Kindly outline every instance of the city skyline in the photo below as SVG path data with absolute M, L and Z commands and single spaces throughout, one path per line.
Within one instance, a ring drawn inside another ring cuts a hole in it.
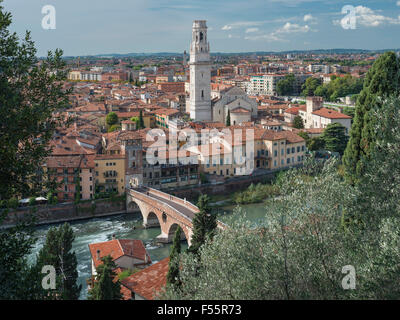
M 104 1 L 85 1 L 84 3 L 72 0 L 67 3 L 54 0 L 39 0 L 34 2 L 23 0 L 6 0 L 1 4 L 13 15 L 15 23 L 12 28 L 21 38 L 26 30 L 31 30 L 32 38 L 36 42 L 39 56 L 45 55 L 48 50 L 63 49 L 66 56 L 79 56 L 86 55 L 167 52 L 182 52 L 189 49 L 191 34 L 187 31 L 193 20 L 206 20 L 209 28 L 209 39 L 212 52 L 253 52 L 262 51 L 271 52 L 343 48 L 376 50 L 400 47 L 400 41 L 391 35 L 398 33 L 400 26 L 400 0 L 354 2 L 348 1 L 337 1 L 333 4 L 326 1 L 304 0 L 287 0 L 251 1 L 244 6 L 240 1 L 202 1 L 196 0 L 184 1 L 180 0 L 166 1 L 157 0 L 128 2 L 122 0 L 114 1 L 112 6 Z M 56 30 L 46 30 L 42 29 L 42 8 L 47 5 L 52 5 L 56 10 Z M 340 12 L 345 5 L 354 5 L 356 17 L 356 29 L 344 29 L 339 21 L 346 15 Z

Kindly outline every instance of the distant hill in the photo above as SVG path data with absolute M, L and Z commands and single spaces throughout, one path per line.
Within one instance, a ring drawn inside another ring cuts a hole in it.
M 308 54 L 355 54 L 382 53 L 388 51 L 393 51 L 398 52 L 400 49 L 386 49 L 376 50 L 354 49 L 348 49 L 341 48 L 337 49 L 326 49 L 304 50 L 280 51 L 281 52 L 268 51 L 246 52 L 212 52 L 211 55 L 214 56 L 239 56 L 243 55 L 247 56 L 252 55 L 272 55 L 270 54 L 278 55 L 295 54 L 293 55 L 303 54 L 301 55 Z M 168 57 L 179 56 L 183 54 L 183 52 L 155 52 L 153 53 L 136 53 L 118 54 L 120 53 L 103 54 L 84 56 L 79 56 L 82 58 L 113 58 L 136 57 L 150 57 L 154 56 L 163 57 Z M 67 56 L 65 58 L 75 58 L 78 56 Z

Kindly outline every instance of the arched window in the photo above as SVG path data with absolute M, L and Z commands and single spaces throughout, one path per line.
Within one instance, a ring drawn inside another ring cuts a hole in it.
M 204 33 L 200 32 L 200 41 L 204 40 L 203 39 L 203 34 Z
M 201 97 L 204 98 L 204 90 L 202 90 L 201 93 Z

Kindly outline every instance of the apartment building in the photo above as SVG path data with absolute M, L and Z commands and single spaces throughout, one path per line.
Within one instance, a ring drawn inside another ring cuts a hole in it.
M 123 194 L 125 191 L 125 154 L 99 154 L 94 157 L 95 169 L 95 184 L 96 192 L 118 192 L 118 194 Z
M 257 75 L 251 76 L 247 88 L 247 93 L 250 95 L 270 95 L 274 96 L 277 95 L 277 83 L 285 78 L 286 74 L 267 74 L 263 75 Z M 303 85 L 308 77 L 312 76 L 308 74 L 295 74 L 295 81 L 293 91 L 295 95 L 300 94 Z

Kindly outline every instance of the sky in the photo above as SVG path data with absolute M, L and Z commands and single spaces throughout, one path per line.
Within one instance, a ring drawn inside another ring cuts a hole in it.
M 38 56 L 46 55 L 47 51 L 61 48 L 66 56 L 76 56 L 118 53 L 182 52 L 190 47 L 192 20 L 207 20 L 210 47 L 212 52 L 240 52 L 304 50 L 342 48 L 357 49 L 379 49 L 400 48 L 400 0 L 371 0 L 365 1 L 335 0 L 2 0 L 4 9 L 12 13 L 13 19 L 11 30 L 22 36 L 29 29 L 38 50 Z M 49 4 L 55 8 L 55 29 L 43 29 L 42 20 L 49 22 L 41 9 Z M 348 23 L 347 14 L 341 11 L 345 5 L 353 6 L 352 11 L 355 17 L 355 29 L 344 28 L 341 22 Z

